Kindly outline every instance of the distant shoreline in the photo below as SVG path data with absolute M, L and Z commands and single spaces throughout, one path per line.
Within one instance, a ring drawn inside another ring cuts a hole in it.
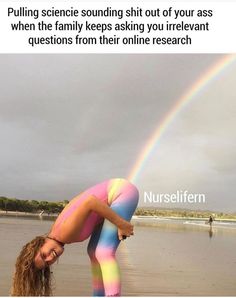
M 17 211 L 7 211 L 0 210 L 0 216 L 7 216 L 14 217 L 12 216 L 19 217 L 35 217 L 49 219 L 51 218 L 52 219 L 56 218 L 59 214 L 51 214 L 43 213 L 41 216 L 40 213 L 21 212 Z M 179 219 L 186 220 L 190 220 L 207 221 L 208 219 L 207 217 L 203 218 L 205 217 L 199 218 L 201 217 L 192 217 L 172 216 L 165 216 L 145 215 L 135 215 L 131 218 L 134 219 L 159 219 L 157 218 L 164 219 L 172 219 L 181 220 Z M 216 217 L 215 222 L 222 222 L 226 221 L 231 222 L 235 222 L 236 224 L 236 219 L 218 218 L 217 219 Z
M 41 216 L 40 213 L 23 212 L 17 211 L 6 211 L 8 212 L 1 210 L 0 211 L 0 217 L 1 215 L 6 216 L 27 217 L 27 216 L 32 217 L 47 218 L 48 216 L 48 218 L 52 217 L 55 218 L 59 215 L 57 214 L 51 214 L 43 213 Z
M 206 217 L 184 217 L 178 216 L 180 217 L 174 216 L 161 216 L 141 215 L 136 215 L 132 217 L 134 218 L 141 219 L 141 218 L 146 219 L 150 218 L 151 219 L 155 219 L 153 218 L 159 219 L 157 218 L 164 219 L 173 219 L 180 220 L 178 219 L 189 220 L 206 221 L 210 218 Z M 235 222 L 236 224 L 236 219 L 218 218 L 213 221 L 217 222 L 221 222 L 226 221 Z

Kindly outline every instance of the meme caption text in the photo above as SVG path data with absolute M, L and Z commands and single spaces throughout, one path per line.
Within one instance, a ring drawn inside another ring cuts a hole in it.
M 171 5 L 167 3 L 153 3 L 134 5 L 127 4 L 123 5 L 108 5 L 104 3 L 97 5 L 97 7 L 82 2 L 71 5 L 56 4 L 52 5 L 39 3 L 36 5 L 35 3 L 22 5 L 17 4 L 5 5 L 4 15 L 5 23 L 5 32 L 10 39 L 18 38 L 22 47 L 34 49 L 51 48 L 58 46 L 68 49 L 87 49 L 89 50 L 99 48 L 110 50 L 120 48 L 137 48 L 154 49 L 160 50 L 178 48 L 188 50 L 199 46 L 199 42 L 208 43 L 215 42 L 211 38 L 218 32 L 220 35 L 224 30 L 223 26 L 229 26 L 229 31 L 231 26 L 231 20 L 226 24 L 219 26 L 218 20 L 221 10 L 219 6 L 214 7 L 211 3 L 203 4 L 205 3 L 192 4 L 174 3 Z

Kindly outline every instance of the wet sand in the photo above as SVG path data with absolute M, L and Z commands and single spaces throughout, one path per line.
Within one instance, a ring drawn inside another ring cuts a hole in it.
M 156 221 L 154 225 L 151 221 L 140 220 L 134 220 L 135 226 L 135 236 L 122 242 L 118 250 L 117 256 L 122 272 L 123 287 L 122 295 L 128 296 L 236 296 L 236 256 L 235 252 L 236 242 L 236 229 L 213 227 L 213 233 L 209 233 L 209 227 L 186 224 L 180 221 Z M 27 218 L 0 217 L 0 237 L 1 241 L 0 252 L 0 296 L 8 296 L 15 259 L 20 249 L 25 242 L 36 236 L 47 232 L 51 225 L 52 221 Z M 55 281 L 54 296 L 88 296 L 92 295 L 91 286 L 90 263 L 86 253 L 86 242 L 66 246 L 65 252 L 58 264 L 53 266 Z

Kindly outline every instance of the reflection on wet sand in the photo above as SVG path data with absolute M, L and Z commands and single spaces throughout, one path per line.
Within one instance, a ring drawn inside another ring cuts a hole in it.
M 209 231 L 209 237 L 212 238 L 213 234 L 213 230 L 212 226 L 210 226 Z

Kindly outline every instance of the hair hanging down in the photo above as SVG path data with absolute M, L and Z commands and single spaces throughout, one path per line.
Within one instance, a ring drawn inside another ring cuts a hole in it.
M 40 270 L 36 268 L 34 264 L 34 259 L 39 249 L 43 244 L 45 240 L 45 236 L 38 236 L 24 246 L 21 251 L 16 261 L 14 277 L 13 278 L 13 283 L 11 292 L 11 296 L 49 296 L 52 294 L 51 283 L 51 277 L 50 266 Z

